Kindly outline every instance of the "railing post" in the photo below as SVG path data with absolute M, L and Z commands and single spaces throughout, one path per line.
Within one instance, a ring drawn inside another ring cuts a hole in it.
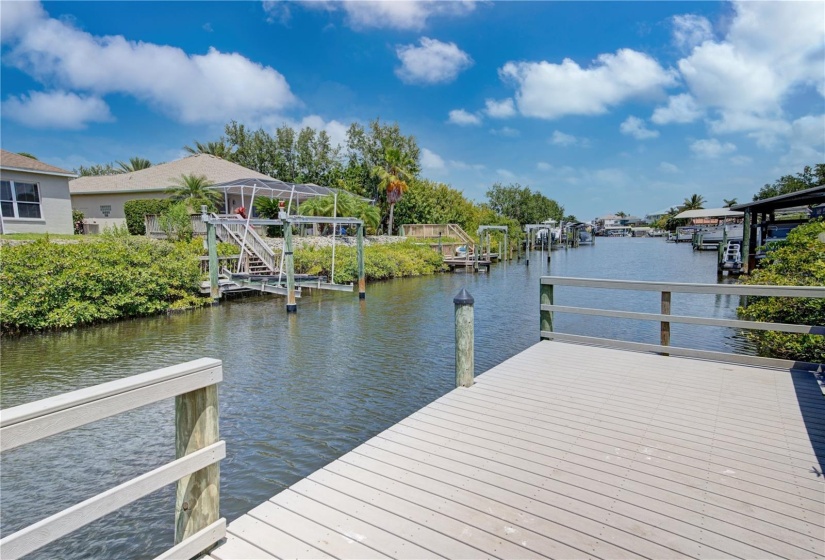
M 364 225 L 360 223 L 357 227 L 357 248 L 358 288 L 360 301 L 361 300 L 365 299 L 365 275 L 364 252 Z
M 469 387 L 473 385 L 474 371 L 474 298 L 463 288 L 454 298 L 455 312 L 455 373 L 456 387 Z
M 190 536 L 205 528 L 219 519 L 220 486 L 220 466 L 216 463 L 182 478 L 177 483 L 175 514 L 175 544 L 179 543 Z M 219 441 L 218 406 L 218 396 L 217 383 L 209 386 L 177 396 L 175 400 L 176 446 L 176 458 L 180 458 Z
M 540 305 L 553 305 L 554 296 L 553 294 L 554 288 L 553 284 L 546 284 L 542 283 L 540 286 Z M 540 331 L 544 331 L 553 332 L 553 316 L 552 311 L 540 310 Z
M 669 346 L 670 342 L 670 321 L 661 321 L 660 328 L 660 344 L 663 346 Z M 661 294 L 661 314 L 666 315 L 671 315 L 671 292 L 663 291 Z M 666 353 L 662 353 L 662 355 L 670 355 Z
M 294 261 L 292 237 L 292 223 L 288 221 L 284 221 L 284 248 L 285 262 L 287 281 L 287 300 L 286 309 L 287 313 L 293 313 L 297 312 L 297 306 L 295 296 Z
M 218 274 L 219 264 L 218 260 L 216 232 L 215 224 L 210 223 L 206 205 L 202 205 L 201 208 L 203 222 L 206 224 L 207 244 L 209 263 L 210 295 L 214 304 L 218 302 L 220 297 Z

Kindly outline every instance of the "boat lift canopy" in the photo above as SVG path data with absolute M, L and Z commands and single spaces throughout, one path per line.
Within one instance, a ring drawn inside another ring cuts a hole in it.
M 686 219 L 709 218 L 736 218 L 741 217 L 745 214 L 739 211 L 735 211 L 728 208 L 716 208 L 714 209 L 708 209 L 686 210 L 674 216 L 674 219 Z

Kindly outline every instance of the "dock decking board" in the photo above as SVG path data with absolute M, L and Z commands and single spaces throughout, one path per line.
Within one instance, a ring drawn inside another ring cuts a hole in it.
M 478 376 L 474 386 L 447 394 L 229 524 L 227 542 L 210 553 L 217 560 L 237 558 L 529 558 L 548 557 L 561 558 L 825 558 L 825 477 L 825 400 L 811 372 L 785 371 L 544 341 Z

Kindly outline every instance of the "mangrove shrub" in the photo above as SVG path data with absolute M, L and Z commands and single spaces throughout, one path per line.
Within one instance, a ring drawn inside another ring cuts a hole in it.
M 86 243 L 57 244 L 44 240 L 12 247 L 4 247 L 0 275 L 0 328 L 5 333 L 11 333 L 71 327 L 96 323 L 121 318 L 149 315 L 173 309 L 204 305 L 208 299 L 199 297 L 198 286 L 201 275 L 198 257 L 204 252 L 202 239 L 186 243 L 155 241 L 139 237 L 101 236 Z
M 772 244 L 764 260 L 749 278 L 742 280 L 746 284 L 786 285 L 793 286 L 825 286 L 825 244 L 818 237 L 825 232 L 825 221 L 820 220 L 799 226 L 790 232 L 786 240 Z M 740 307 L 738 311 L 741 317 L 757 321 L 819 325 L 825 325 L 825 299 L 805 298 L 750 297 L 747 307 Z M 813 362 L 825 362 L 825 335 L 805 335 L 767 331 L 749 331 L 749 336 L 757 345 L 760 354 L 783 358 Z

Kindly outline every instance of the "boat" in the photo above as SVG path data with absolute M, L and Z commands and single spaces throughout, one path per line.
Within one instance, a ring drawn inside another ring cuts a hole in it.
M 677 227 L 677 242 L 691 241 L 695 249 L 709 249 L 714 250 L 718 248 L 720 244 L 730 240 L 743 240 L 743 226 L 741 222 L 744 216 L 743 212 L 734 211 L 727 208 L 688 210 L 678 214 L 673 218 L 691 220 L 691 225 Z

